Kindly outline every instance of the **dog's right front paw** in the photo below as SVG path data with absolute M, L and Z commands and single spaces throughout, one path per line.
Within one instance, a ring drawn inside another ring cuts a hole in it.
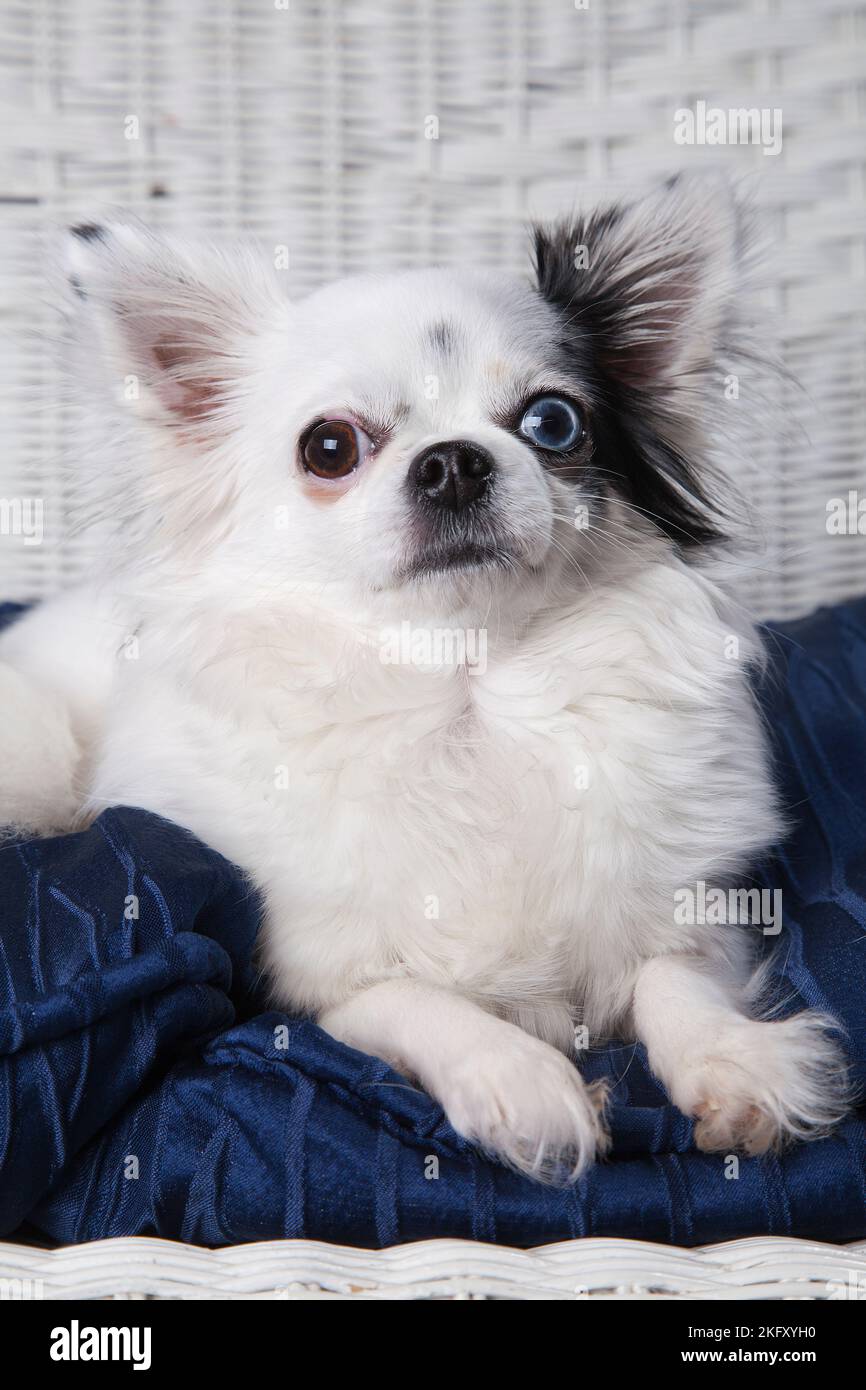
M 539 1181 L 562 1183 L 576 1180 L 597 1157 L 605 1153 L 610 1140 L 604 1125 L 606 1089 L 600 1082 L 588 1087 L 573 1062 L 549 1045 L 506 1024 L 507 1032 L 500 1037 L 498 1046 L 469 1055 L 437 1089 L 453 1128 L 491 1156 Z

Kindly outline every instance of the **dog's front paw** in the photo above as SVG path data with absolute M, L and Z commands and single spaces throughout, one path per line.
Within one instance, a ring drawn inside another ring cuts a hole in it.
M 768 1022 L 743 1019 L 725 1026 L 700 1056 L 689 1058 L 673 1089 L 673 1100 L 697 1121 L 694 1133 L 696 1145 L 705 1152 L 738 1150 L 753 1156 L 784 1145 L 789 1140 L 815 1138 L 827 1133 L 843 1116 L 850 1103 L 844 1057 L 828 1033 L 833 1021 L 808 1012 L 784 1021 Z
M 538 1180 L 559 1183 L 576 1180 L 596 1158 L 606 1151 L 609 1140 L 604 1124 L 605 1088 L 599 1083 L 588 1087 L 573 1062 L 547 1044 L 508 1025 L 497 1046 L 466 1057 L 465 1062 L 455 1068 L 439 1088 L 441 1099 L 453 1127 L 492 1157 Z

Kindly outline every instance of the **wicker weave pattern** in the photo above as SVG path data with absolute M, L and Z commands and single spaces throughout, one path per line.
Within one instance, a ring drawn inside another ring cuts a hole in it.
M 0 1243 L 0 1292 L 4 1298 L 121 1298 L 342 1299 L 497 1298 L 564 1301 L 592 1299 L 822 1299 L 866 1300 L 866 1244 L 836 1246 L 784 1238 L 752 1238 L 691 1250 L 636 1241 L 603 1238 L 568 1241 L 526 1251 L 456 1240 L 435 1240 L 370 1251 L 300 1240 L 263 1242 L 213 1251 L 164 1240 L 129 1237 L 47 1251 Z
M 587 0 L 488 0 L 470 5 L 450 0 L 4 0 L 0 14 L 3 90 L 0 130 L 0 200 L 7 248 L 2 267 L 0 389 L 7 424 L 0 468 L 0 496 L 45 499 L 45 543 L 26 547 L 20 536 L 0 536 L 0 592 L 7 597 L 44 595 L 69 581 L 86 564 L 85 542 L 68 535 L 68 501 L 57 460 L 71 423 L 58 403 L 58 367 L 39 338 L 56 327 L 43 293 L 57 227 L 108 203 L 130 208 L 154 224 L 193 233 L 259 236 L 267 249 L 288 248 L 290 288 L 296 293 L 337 274 L 377 267 L 465 261 L 522 269 L 527 217 L 557 213 L 684 167 L 721 168 L 753 180 L 774 241 L 770 299 L 780 316 L 780 355 L 807 390 L 779 387 L 788 429 L 755 441 L 743 479 L 765 538 L 747 589 L 761 612 L 785 617 L 866 586 L 866 538 L 827 536 L 826 501 L 856 487 L 865 498 L 863 371 L 866 354 L 866 180 L 863 163 L 866 0 Z M 782 152 L 768 158 L 757 145 L 679 147 L 673 140 L 674 110 L 700 100 L 723 107 L 780 107 L 785 121 Z

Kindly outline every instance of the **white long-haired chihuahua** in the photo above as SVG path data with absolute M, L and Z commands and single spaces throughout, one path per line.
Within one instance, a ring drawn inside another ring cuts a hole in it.
M 101 514 L 117 522 L 103 576 L 30 612 L 0 641 L 0 820 L 41 834 L 78 825 L 115 802 L 139 806 L 181 823 L 243 868 L 263 894 L 262 960 L 280 1005 L 312 1013 L 327 1032 L 417 1078 L 442 1105 L 455 1128 L 497 1158 L 541 1179 L 577 1176 L 605 1147 L 604 1092 L 585 1083 L 575 1059 L 575 1036 L 636 1038 L 704 1150 L 752 1152 L 826 1131 L 846 1109 L 844 1067 L 827 1018 L 809 1013 L 771 1022 L 760 1014 L 747 930 L 681 918 L 676 895 L 691 884 L 731 885 L 781 832 L 765 741 L 747 676 L 760 644 L 707 562 L 725 532 L 724 513 L 710 470 L 712 402 L 737 341 L 741 219 L 734 199 L 715 185 L 675 183 L 639 201 L 536 232 L 533 282 L 466 268 L 350 278 L 290 303 L 266 257 L 165 241 L 126 221 L 79 227 L 71 238 L 79 356 L 77 386 L 112 423 L 112 443 L 90 471 L 114 486 Z

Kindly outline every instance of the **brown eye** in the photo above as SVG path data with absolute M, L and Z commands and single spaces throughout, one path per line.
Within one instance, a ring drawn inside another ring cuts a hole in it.
M 355 469 L 372 447 L 370 439 L 358 427 L 345 420 L 324 421 L 313 428 L 306 438 L 302 452 L 305 469 L 320 478 L 335 479 L 344 477 Z

